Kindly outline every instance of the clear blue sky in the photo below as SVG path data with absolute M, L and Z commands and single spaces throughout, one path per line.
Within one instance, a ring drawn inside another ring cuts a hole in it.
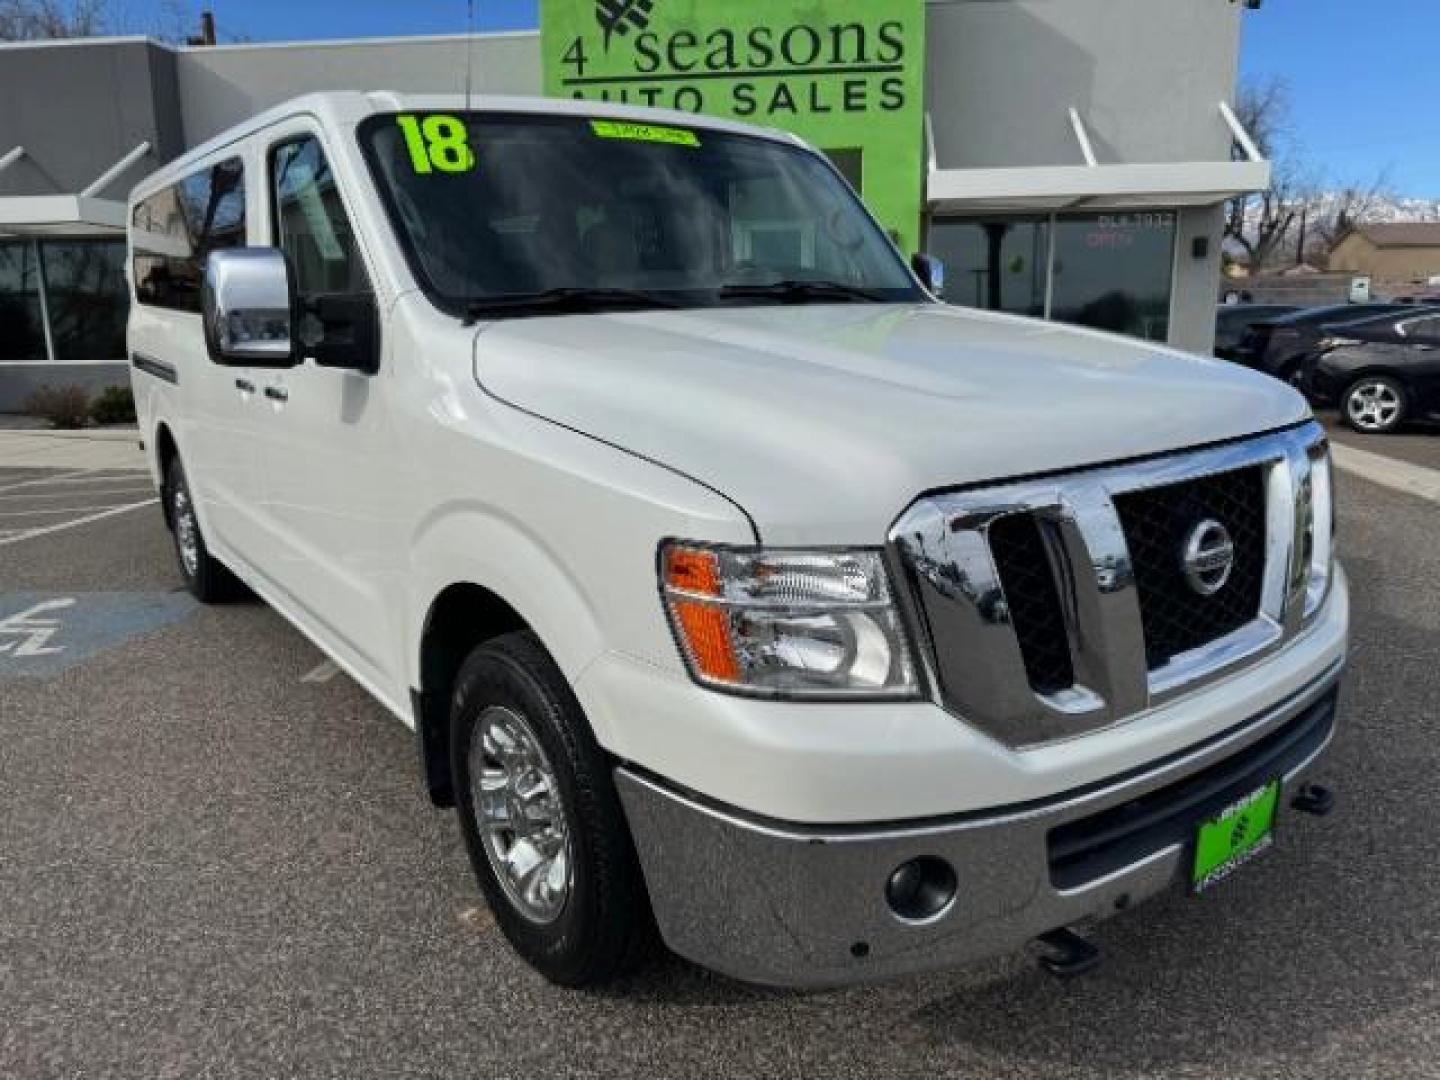
M 430 34 L 464 32 L 467 21 L 467 0 L 214 0 L 208 3 L 192 0 L 168 4 L 161 0 L 120 2 L 137 16 L 146 8 L 164 13 L 178 9 L 192 12 L 195 23 L 202 7 L 215 11 L 220 39 L 240 35 L 259 41 Z M 485 30 L 532 29 L 538 26 L 538 0 L 475 0 L 475 28 Z
M 1265 0 L 1261 11 L 1246 13 L 1242 62 L 1243 77 L 1283 76 L 1290 84 L 1297 142 L 1329 182 L 1366 182 L 1387 166 L 1396 193 L 1440 199 L 1440 0 Z
M 1244 77 L 1282 76 L 1290 83 L 1295 114 L 1295 137 L 1327 183 L 1367 182 L 1385 167 L 1398 194 L 1440 198 L 1440 0 L 1265 0 L 1261 11 L 1246 13 L 1242 70 Z M 236 35 L 267 40 L 460 32 L 466 25 L 466 0 L 215 0 L 207 5 L 198 0 L 120 0 L 134 17 L 151 12 L 215 10 L 222 39 Z M 538 23 L 538 0 L 475 0 L 477 29 L 534 28 Z

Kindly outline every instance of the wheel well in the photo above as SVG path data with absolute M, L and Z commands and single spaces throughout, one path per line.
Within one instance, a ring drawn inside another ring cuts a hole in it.
M 449 748 L 450 701 L 454 680 L 464 659 L 477 645 L 503 634 L 528 628 L 528 624 L 504 599 L 484 587 L 470 583 L 457 583 L 446 588 L 433 602 L 425 620 L 420 647 L 420 689 L 413 703 L 424 778 L 432 802 L 438 806 L 453 806 Z
M 168 426 L 162 423 L 157 428 L 155 438 L 155 450 L 161 484 L 163 485 L 171 462 L 178 456 L 177 446 Z M 161 498 L 162 509 L 167 527 L 172 527 L 168 498 Z
M 1406 380 L 1389 368 L 1381 366 L 1372 366 L 1357 371 L 1347 376 L 1345 381 L 1344 392 L 1354 387 L 1356 383 L 1372 377 L 1383 378 L 1395 383 L 1408 393 L 1408 384 Z

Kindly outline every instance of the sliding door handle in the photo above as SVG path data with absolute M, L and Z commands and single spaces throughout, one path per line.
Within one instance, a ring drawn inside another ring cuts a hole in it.
M 254 383 L 248 379 L 242 378 L 237 378 L 233 381 L 235 387 L 245 393 L 252 393 L 256 390 Z
M 264 390 L 265 397 L 278 402 L 283 402 L 288 401 L 288 390 L 282 387 L 274 386 L 266 386 Z

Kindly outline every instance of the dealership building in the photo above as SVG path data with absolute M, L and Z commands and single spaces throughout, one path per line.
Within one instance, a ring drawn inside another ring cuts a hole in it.
M 1232 113 L 1245 2 L 1227 0 L 718 0 L 704 9 L 716 26 L 666 26 L 667 0 L 596 7 L 595 0 L 542 0 L 543 32 L 175 48 L 139 37 L 0 45 L 0 279 L 0 411 L 15 410 L 38 385 L 98 386 L 126 381 L 126 194 L 145 174 L 262 109 L 311 90 L 461 91 L 468 81 L 476 94 L 550 94 L 695 107 L 795 130 L 826 149 L 901 244 L 921 247 L 945 261 L 949 302 L 1102 327 L 1207 354 L 1213 343 L 1224 200 L 1268 185 L 1270 169 Z M 606 26 L 592 44 L 571 36 L 558 11 L 590 27 L 607 6 L 642 11 L 633 24 Z M 672 5 L 692 21 L 697 4 Z

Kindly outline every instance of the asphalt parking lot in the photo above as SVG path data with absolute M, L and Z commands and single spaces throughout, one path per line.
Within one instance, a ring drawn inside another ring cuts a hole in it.
M 604 994 L 553 989 L 512 956 L 482 908 L 450 815 L 431 810 L 419 786 L 412 735 L 258 601 L 201 609 L 183 595 L 158 508 L 145 505 L 44 532 L 86 514 L 58 514 L 56 472 L 1 470 L 0 527 L 0 1077 L 708 1076 L 1063 1077 L 1440 1077 L 1440 803 L 1432 794 L 1440 767 L 1440 544 L 1440 505 L 1341 475 L 1340 547 L 1353 581 L 1354 648 L 1341 731 L 1321 774 L 1339 793 L 1338 811 L 1325 821 L 1287 817 L 1275 850 L 1203 899 L 1171 895 L 1095 929 L 1106 963 L 1092 976 L 1061 984 L 1022 954 L 967 970 L 836 992 L 803 994 L 748 989 L 672 959 Z M 132 473 L 109 483 L 102 511 L 147 498 Z

